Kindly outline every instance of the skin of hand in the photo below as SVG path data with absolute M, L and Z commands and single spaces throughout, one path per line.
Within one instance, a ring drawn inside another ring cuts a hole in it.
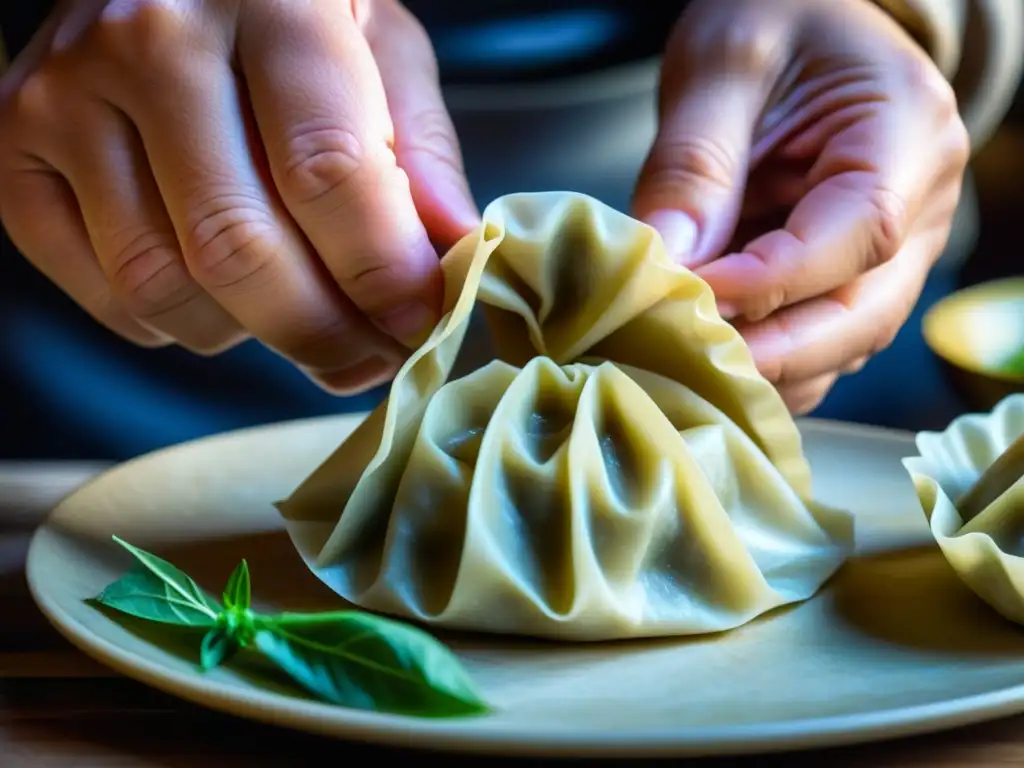
M 123 337 L 143 346 L 179 345 L 200 354 L 217 354 L 252 336 L 292 361 L 322 386 L 337 393 L 356 392 L 387 380 L 438 319 L 444 289 L 437 255 L 480 220 L 463 175 L 457 140 L 441 97 L 432 47 L 419 23 L 394 0 L 66 0 L 0 80 L 0 217 L 19 251 L 91 315 Z
M 659 97 L 660 130 L 637 183 L 633 213 L 661 231 L 671 254 L 706 280 L 715 292 L 721 314 L 734 322 L 750 346 L 759 370 L 778 387 L 791 411 L 804 414 L 818 405 L 840 374 L 858 370 L 868 358 L 889 345 L 915 305 L 928 274 L 947 242 L 971 148 L 952 88 L 923 51 L 894 20 L 868 0 L 698 0 L 684 12 L 667 45 Z

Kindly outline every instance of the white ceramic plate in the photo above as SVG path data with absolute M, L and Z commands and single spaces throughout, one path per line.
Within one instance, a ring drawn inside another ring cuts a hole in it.
M 547 644 L 479 638 L 443 638 L 459 653 L 497 713 L 483 718 L 437 721 L 379 715 L 320 704 L 285 692 L 256 688 L 243 674 L 225 667 L 203 676 L 195 670 L 196 649 L 183 653 L 156 646 L 83 603 L 129 567 L 129 557 L 109 540 L 112 533 L 166 557 L 217 593 L 239 558 L 249 559 L 256 601 L 263 607 L 296 610 L 339 608 L 339 600 L 303 567 L 270 503 L 285 496 L 360 420 L 352 416 L 282 424 L 217 436 L 148 455 L 113 469 L 64 500 L 36 535 L 28 557 L 27 576 L 37 603 L 57 628 L 82 650 L 122 673 L 186 699 L 239 715 L 342 738 L 495 754 L 609 756 L 733 754 L 842 744 L 926 732 L 1024 711 L 1024 631 L 1004 621 L 959 584 L 933 543 L 900 458 L 914 453 L 911 435 L 814 421 L 801 423 L 820 501 L 855 510 L 861 551 L 815 599 L 727 634 L 699 639 L 593 645 Z

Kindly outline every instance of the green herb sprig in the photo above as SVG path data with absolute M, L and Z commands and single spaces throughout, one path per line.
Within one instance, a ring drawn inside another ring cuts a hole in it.
M 1024 348 L 1022 348 L 1001 364 L 1000 370 L 1005 373 L 1014 376 L 1024 376 Z
M 489 709 L 456 656 L 435 638 L 411 625 L 356 610 L 307 614 L 302 613 L 260 614 L 251 609 L 251 580 L 246 560 L 241 561 L 228 580 L 220 602 L 205 592 L 191 577 L 168 562 L 115 536 L 114 540 L 136 557 L 135 567 L 90 601 L 146 621 L 206 630 L 199 647 L 199 667 L 204 672 L 230 661 L 239 652 L 248 649 L 264 656 L 304 690 L 328 702 L 346 707 L 423 717 L 450 717 L 487 713 Z

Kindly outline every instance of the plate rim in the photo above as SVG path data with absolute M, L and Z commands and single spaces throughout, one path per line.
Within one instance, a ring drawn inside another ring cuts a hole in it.
M 740 725 L 637 729 L 624 736 L 612 731 L 585 734 L 512 725 L 488 726 L 485 718 L 471 718 L 474 727 L 465 728 L 466 719 L 434 720 L 349 709 L 254 688 L 239 696 L 232 688 L 198 676 L 182 686 L 181 673 L 128 651 L 94 633 L 86 632 L 40 589 L 41 578 L 34 574 L 50 521 L 65 504 L 91 485 L 139 461 L 187 449 L 196 444 L 243 437 L 248 434 L 366 417 L 362 411 L 263 424 L 209 435 L 149 452 L 101 471 L 58 502 L 33 533 L 26 558 L 25 575 L 31 597 L 48 622 L 74 647 L 120 674 L 185 702 L 225 714 L 330 738 L 387 746 L 493 756 L 538 757 L 683 757 L 765 754 L 854 745 L 924 734 L 1024 712 L 1024 683 L 936 702 L 850 714 Z M 802 433 L 834 434 L 901 443 L 913 452 L 915 432 L 827 419 L 797 418 Z

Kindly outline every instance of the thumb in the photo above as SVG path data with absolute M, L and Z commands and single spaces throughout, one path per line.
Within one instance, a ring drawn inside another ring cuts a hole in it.
M 458 139 L 444 103 L 439 84 L 437 64 L 429 38 L 415 17 L 396 1 L 375 4 L 365 32 L 381 75 L 394 128 L 395 142 L 394 150 L 398 164 L 408 176 L 414 204 L 431 239 L 436 245 L 448 247 L 477 225 L 480 218 L 466 179 Z
M 659 110 L 659 131 L 638 178 L 633 200 L 634 215 L 659 230 L 673 260 L 692 268 L 711 260 L 729 243 L 741 210 L 755 129 L 771 89 L 770 77 L 750 56 L 735 58 L 724 44 L 714 56 L 705 57 L 688 48 L 678 33 L 670 44 L 663 66 Z

